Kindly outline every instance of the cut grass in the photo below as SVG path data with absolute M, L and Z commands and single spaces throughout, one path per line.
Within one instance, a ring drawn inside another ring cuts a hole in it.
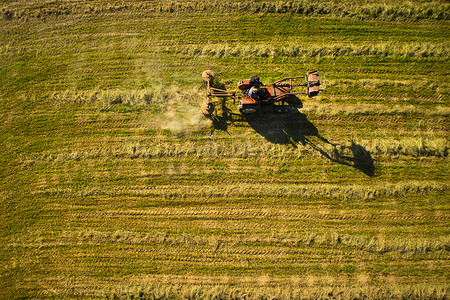
M 144 3 L 137 1 L 130 1 L 126 4 L 113 2 L 92 1 L 88 4 L 82 3 L 75 3 L 68 1 L 42 4 L 27 0 L 24 4 L 13 0 L 7 7 L 2 9 L 3 19 L 7 20 L 35 18 L 45 20 L 52 18 L 57 18 L 63 15 L 100 15 L 104 14 L 108 15 L 120 12 L 147 13 L 156 13 L 160 12 L 173 14 L 199 12 L 214 12 L 229 13 L 246 11 L 250 13 L 259 14 L 271 13 L 282 14 L 296 14 L 308 16 L 324 16 L 332 18 L 353 18 L 363 20 L 378 19 L 388 21 L 400 20 L 405 21 L 415 21 L 424 19 L 439 20 L 449 20 L 449 5 L 444 1 L 427 1 L 426 3 L 416 2 L 391 1 L 389 4 L 372 1 L 357 5 L 351 1 L 345 1 L 337 3 L 333 1 L 327 1 L 317 4 L 312 4 L 304 0 L 269 2 L 263 1 L 248 3 L 240 1 L 227 1 L 223 0 L 209 1 L 193 0 L 195 1 L 171 1 L 167 3 L 163 3 L 152 1 Z
M 0 143 L 1 275 L 0 297 L 5 298 L 259 298 L 425 298 L 444 299 L 448 297 L 449 208 L 448 203 L 448 75 L 444 71 L 448 66 L 448 4 L 440 1 L 380 4 L 372 0 L 362 5 L 351 2 L 310 4 L 303 1 L 255 2 L 251 5 L 240 1 L 103 2 L 105 1 L 3 1 L 0 25 Z M 328 92 L 315 99 L 300 97 L 291 103 L 297 106 L 289 115 L 263 114 L 254 118 L 242 118 L 231 98 L 218 106 L 216 120 L 203 119 L 198 107 L 205 97 L 198 72 L 209 68 L 217 72 L 216 84 L 235 90 L 237 81 L 258 73 L 266 84 L 290 75 L 302 75 L 315 68 L 328 77 Z

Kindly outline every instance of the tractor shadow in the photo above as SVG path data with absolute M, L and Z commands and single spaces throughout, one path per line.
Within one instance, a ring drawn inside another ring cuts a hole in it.
M 343 145 L 331 142 L 320 135 L 316 126 L 310 122 L 304 114 L 300 113 L 295 106 L 289 113 L 279 114 L 273 113 L 273 108 L 267 107 L 261 111 L 258 115 L 253 115 L 245 116 L 246 121 L 254 130 L 268 141 L 277 144 L 289 144 L 298 149 L 299 142 L 304 146 L 310 145 L 313 150 L 318 152 L 327 159 L 336 163 L 353 167 L 359 170 L 368 176 L 373 177 L 375 173 L 374 162 L 369 152 L 361 146 L 352 141 L 349 145 Z

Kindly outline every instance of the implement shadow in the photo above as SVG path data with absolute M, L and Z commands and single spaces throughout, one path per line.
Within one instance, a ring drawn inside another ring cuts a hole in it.
M 297 149 L 299 142 L 304 146 L 309 145 L 323 156 L 331 161 L 356 168 L 368 176 L 373 177 L 375 172 L 374 162 L 369 152 L 361 146 L 352 141 L 350 146 L 332 143 L 320 135 L 318 129 L 309 121 L 305 115 L 299 112 L 297 108 L 292 109 L 289 113 L 277 114 L 273 112 L 273 108 L 268 107 L 256 115 L 249 115 L 245 116 L 246 120 L 251 127 L 268 141 L 272 143 L 281 144 L 290 144 Z
M 242 119 L 242 115 L 234 113 L 227 105 L 227 101 L 231 99 L 228 97 L 222 97 L 212 101 L 215 106 L 215 111 L 211 116 L 204 116 L 212 121 L 212 129 L 209 136 L 211 136 L 217 131 L 221 131 L 225 132 L 230 135 L 228 128 L 232 125 L 237 126 L 234 121 Z M 218 89 L 226 90 L 225 84 L 218 82 L 213 86 Z
M 223 131 L 230 135 L 228 129 L 230 125 L 237 126 L 234 122 L 236 120 L 240 120 L 242 115 L 231 112 L 233 111 L 227 107 L 226 103 L 227 99 L 225 98 L 220 101 L 220 103 L 216 107 L 216 113 L 208 118 L 211 119 L 213 129 L 210 133 L 211 137 L 215 131 Z

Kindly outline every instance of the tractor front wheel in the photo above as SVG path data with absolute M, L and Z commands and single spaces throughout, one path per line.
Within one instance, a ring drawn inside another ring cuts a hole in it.
M 260 111 L 261 107 L 259 104 L 242 104 L 238 106 L 239 112 L 241 112 L 243 114 L 252 114 L 256 113 Z

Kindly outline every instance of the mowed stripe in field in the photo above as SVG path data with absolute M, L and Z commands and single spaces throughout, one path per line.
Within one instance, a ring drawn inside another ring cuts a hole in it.
M 307 11 L 306 3 L 255 3 L 259 11 L 243 9 L 238 1 L 212 1 L 217 12 L 196 1 L 163 3 L 52 2 L 21 1 L 3 4 L 0 35 L 1 106 L 1 158 L 2 266 L 0 297 L 9 298 L 249 298 L 395 298 L 448 297 L 449 244 L 448 171 L 448 108 L 447 39 L 447 5 L 440 2 L 357 6 L 349 5 L 343 18 L 343 4 L 314 4 L 317 10 Z M 198 106 L 206 96 L 198 73 L 206 69 L 217 71 L 216 84 L 235 90 L 237 81 L 258 73 L 265 83 L 316 69 L 326 74 L 328 91 L 315 99 L 300 97 L 291 103 L 298 108 L 285 115 L 262 114 L 256 118 L 242 117 L 231 99 L 217 105 L 217 119 L 211 120 L 202 117 Z

